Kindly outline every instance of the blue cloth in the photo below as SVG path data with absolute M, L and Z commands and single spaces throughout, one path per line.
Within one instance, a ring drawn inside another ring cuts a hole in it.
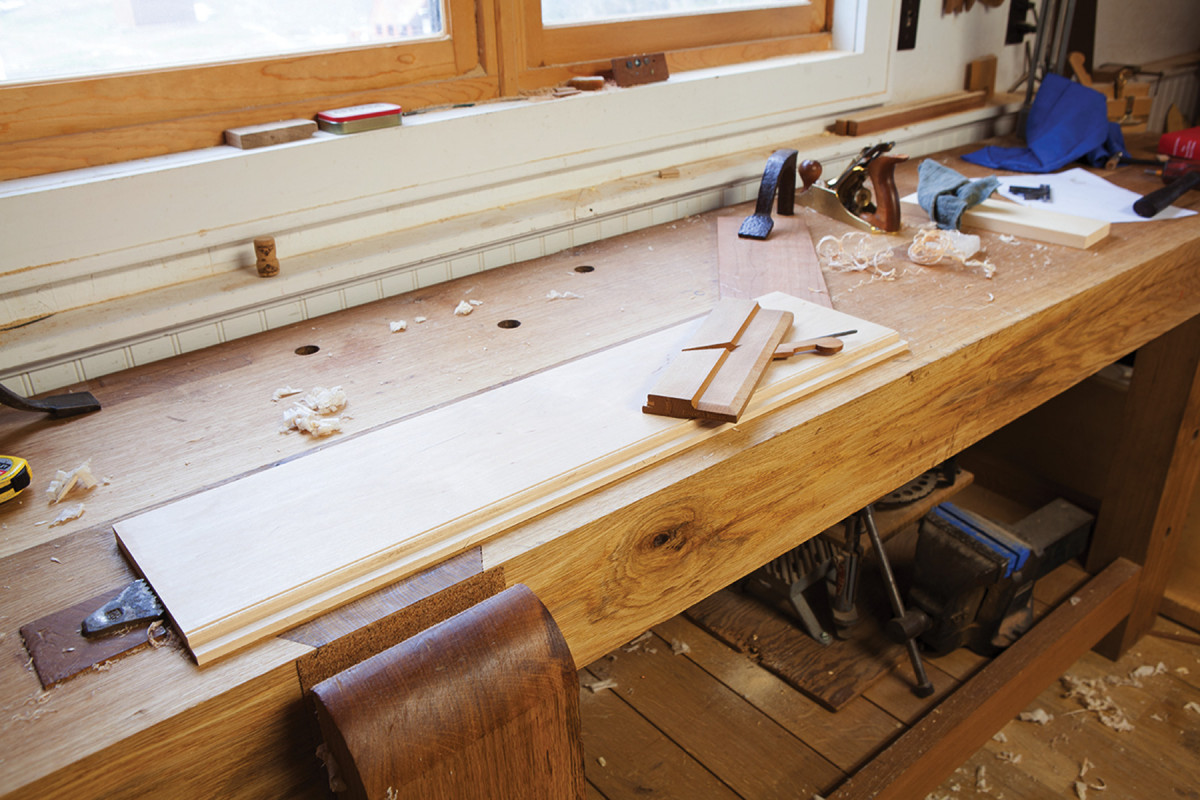
M 962 213 L 968 208 L 981 202 L 993 193 L 999 185 L 999 180 L 995 176 L 979 179 L 969 179 L 951 168 L 926 158 L 919 166 L 919 177 L 917 193 L 918 202 L 940 229 L 958 230 Z
M 1051 73 L 1043 79 L 1030 110 L 1025 129 L 1026 147 L 1004 147 L 990 146 L 963 156 L 968 162 L 987 167 L 1029 173 L 1051 173 L 1081 158 L 1094 167 L 1101 165 L 1114 155 L 1124 152 L 1125 146 L 1119 124 L 1108 120 L 1106 99 L 1103 93 Z

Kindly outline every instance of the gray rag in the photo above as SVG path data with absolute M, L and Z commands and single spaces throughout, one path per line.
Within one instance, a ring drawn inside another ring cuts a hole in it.
M 999 185 L 999 180 L 994 176 L 972 180 L 952 169 L 928 158 L 919 164 L 918 202 L 940 229 L 958 230 L 962 213 L 968 208 L 981 202 L 993 193 Z

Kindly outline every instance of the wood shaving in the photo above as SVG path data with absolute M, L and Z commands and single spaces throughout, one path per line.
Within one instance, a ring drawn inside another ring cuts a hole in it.
M 546 295 L 546 299 L 552 301 L 562 299 L 582 299 L 582 296 L 572 291 L 560 292 L 556 290 L 552 290 Z
M 991 787 L 987 780 L 985 765 L 980 765 L 976 768 L 975 779 L 975 788 L 977 792 L 984 793 L 990 793 Z
M 1138 679 L 1156 676 L 1167 673 L 1168 669 L 1163 662 L 1159 662 L 1156 666 L 1147 665 L 1143 665 L 1129 672 L 1129 679 Z
M 896 268 L 887 269 L 883 267 L 893 258 L 892 241 L 885 236 L 874 236 L 859 232 L 849 232 L 839 237 L 828 235 L 818 241 L 815 250 L 823 266 L 841 272 L 857 272 L 871 270 L 873 277 L 886 280 L 894 280 L 896 276 Z
M 406 331 L 408 324 L 406 320 L 397 320 L 389 323 L 389 328 L 391 333 Z
M 996 754 L 996 758 L 1001 761 L 1006 763 L 1010 763 L 1015 765 L 1020 764 L 1023 758 L 1022 754 L 1016 753 L 1009 751 L 1001 751 Z
M 1081 764 L 1078 775 L 1079 778 L 1083 778 L 1092 767 L 1095 766 L 1086 756 Z
M 1026 722 L 1032 722 L 1041 725 L 1045 725 L 1053 720 L 1053 715 L 1049 714 L 1042 708 L 1038 708 L 1031 712 L 1020 712 L 1019 719 Z
M 940 263 L 946 258 L 963 263 L 980 251 L 981 241 L 978 236 L 964 233 L 956 230 L 944 230 L 928 224 L 918 231 L 908 249 L 908 257 L 915 263 L 928 266 Z
M 1096 680 L 1084 680 L 1068 674 L 1059 679 L 1066 691 L 1063 697 L 1076 699 L 1085 709 L 1096 714 L 1097 718 L 1106 726 L 1118 732 L 1126 732 L 1134 730 L 1134 726 L 1129 722 L 1124 713 L 1104 691 Z
M 273 392 L 272 401 L 277 402 L 284 397 L 302 393 L 305 390 L 292 387 L 290 385 L 285 387 L 279 388 Z
M 1200 714 L 1200 704 L 1193 701 L 1185 704 L 1184 709 Z
M 613 689 L 617 688 L 619 684 L 615 679 L 609 678 L 603 679 L 582 684 L 594 694 L 606 689 Z
M 165 628 L 162 620 L 154 620 L 147 629 L 148 644 L 153 648 L 157 649 L 163 646 L 167 643 L 169 633 Z
M 427 318 L 423 316 L 418 316 L 414 318 L 414 323 L 415 321 L 418 325 L 427 321 Z
M 608 766 L 607 765 L 606 759 L 602 756 L 600 756 L 595 759 L 601 768 Z
M 79 518 L 84 514 L 85 509 L 83 503 L 79 503 L 72 506 L 65 507 L 59 513 L 50 523 L 50 527 L 55 527 L 61 525 Z
M 469 302 L 464 300 L 459 303 L 454 310 L 454 314 L 457 316 L 465 316 L 471 314 L 475 307 Z
M 1088 787 L 1085 782 L 1076 780 L 1074 783 L 1074 790 L 1078 800 L 1087 800 L 1087 791 Z
M 620 648 L 625 652 L 630 653 L 642 650 L 644 645 L 651 639 L 653 635 L 651 631 L 646 631 Z
M 338 415 L 344 408 L 347 402 L 346 394 L 339 385 L 332 388 L 316 387 L 286 410 L 283 415 L 284 431 L 297 430 L 318 438 L 342 431 L 342 418 Z
M 685 655 L 691 652 L 690 646 L 684 641 L 673 639 L 671 643 L 671 650 L 676 655 Z
M 59 503 L 74 491 L 86 491 L 96 486 L 99 482 L 91 470 L 90 459 L 69 471 L 57 470 L 47 489 L 48 503 L 53 504 Z
M 999 743 L 1007 743 L 1008 739 L 1006 735 L 1002 730 L 993 735 L 992 739 Z

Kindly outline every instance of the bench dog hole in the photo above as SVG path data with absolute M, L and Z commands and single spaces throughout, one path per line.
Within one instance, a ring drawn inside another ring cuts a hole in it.
M 298 355 L 309 355 L 317 353 L 320 349 L 318 345 L 306 345 L 296 348 L 294 352 Z
M 497 323 L 499 328 L 506 329 L 518 328 L 522 323 L 518 320 L 514 319 L 505 319 Z

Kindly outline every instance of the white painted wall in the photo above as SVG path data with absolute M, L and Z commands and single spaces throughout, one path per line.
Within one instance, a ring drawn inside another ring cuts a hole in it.
M 1193 52 L 1200 51 L 1200 2 L 1196 0 L 1099 0 L 1097 10 L 1094 63 L 1137 64 Z
M 963 89 L 965 81 L 965 64 L 990 54 L 998 57 L 996 87 L 998 91 L 1007 91 L 1024 73 L 1024 48 L 1020 45 L 1004 45 L 1009 9 L 1008 2 L 994 9 L 977 2 L 969 12 L 946 15 L 942 13 L 943 0 L 921 0 L 917 31 L 917 47 L 913 50 L 893 52 L 891 70 L 892 100 L 896 102 L 910 101 Z

